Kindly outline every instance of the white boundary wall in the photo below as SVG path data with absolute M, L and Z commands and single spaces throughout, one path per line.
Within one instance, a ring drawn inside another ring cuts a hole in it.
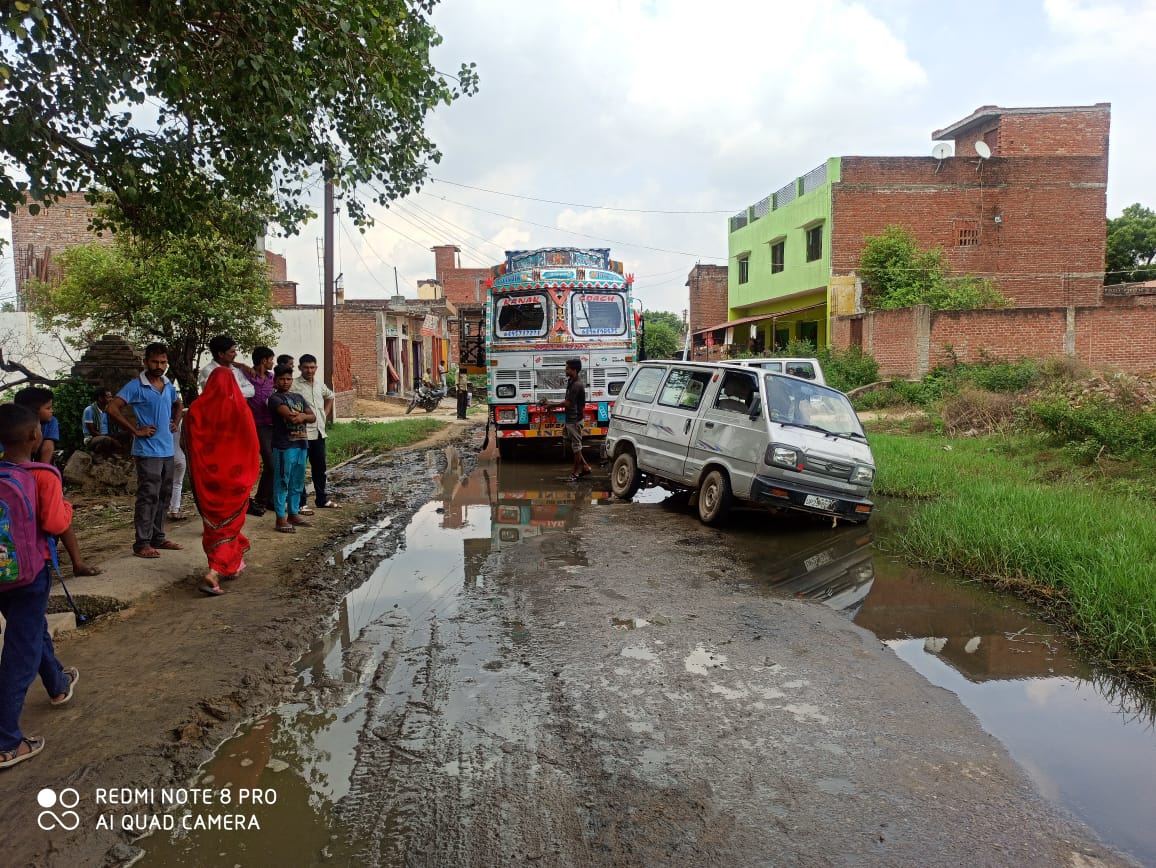
M 39 328 L 33 315 L 26 312 L 0 313 L 0 344 L 3 348 L 5 360 L 19 362 L 33 371 L 54 379 L 67 373 L 82 353 L 67 344 L 68 332 L 57 333 L 47 332 Z M 273 315 L 281 327 L 281 335 L 272 347 L 277 355 L 290 354 L 297 358 L 306 353 L 311 353 L 318 358 L 318 376 L 324 378 L 323 325 L 323 310 L 319 309 L 274 309 Z M 207 356 L 202 358 L 202 364 L 208 361 Z

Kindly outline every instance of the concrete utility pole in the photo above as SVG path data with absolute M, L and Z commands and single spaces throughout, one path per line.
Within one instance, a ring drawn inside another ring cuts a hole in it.
M 322 289 L 324 312 L 323 320 L 324 370 L 324 383 L 333 389 L 334 347 L 334 190 L 332 180 L 327 180 L 324 187 L 324 250 L 323 285 Z

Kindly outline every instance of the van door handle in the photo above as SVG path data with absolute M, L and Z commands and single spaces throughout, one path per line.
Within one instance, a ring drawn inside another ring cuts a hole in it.
M 704 427 L 707 428 L 713 428 L 715 423 L 708 421 L 704 423 Z
M 684 428 L 684 434 L 688 434 L 691 424 L 692 420 L 688 418 L 686 421 Z

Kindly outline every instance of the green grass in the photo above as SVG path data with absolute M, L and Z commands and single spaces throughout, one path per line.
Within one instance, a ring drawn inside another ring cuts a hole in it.
M 443 429 L 448 424 L 440 419 L 417 417 L 386 423 L 379 423 L 357 420 L 336 423 L 327 427 L 327 460 L 332 465 L 366 451 L 385 451 L 414 444 Z
M 897 436 L 873 435 L 872 447 L 879 470 L 875 492 L 896 497 L 927 499 L 898 533 L 895 542 L 902 556 L 971 578 L 1006 584 L 1026 596 L 1050 604 L 1052 614 L 1064 622 L 1097 658 L 1151 679 L 1156 677 L 1156 585 L 1152 571 L 1156 560 L 1156 519 L 1149 499 L 1124 492 L 1119 478 L 1097 482 L 1047 481 L 1031 439 L 977 438 L 954 440 L 931 436 Z

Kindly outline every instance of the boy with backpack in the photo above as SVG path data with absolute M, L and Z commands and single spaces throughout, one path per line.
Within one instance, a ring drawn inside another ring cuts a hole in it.
M 0 443 L 4 448 L 5 459 L 0 465 L 0 612 L 6 620 L 3 652 L 0 656 L 0 769 L 6 769 L 36 756 L 44 749 L 45 739 L 25 735 L 18 726 L 28 688 L 39 673 L 54 707 L 70 702 L 79 674 L 76 668 L 65 670 L 55 656 L 46 616 L 51 580 L 51 566 L 54 555 L 50 536 L 61 534 L 71 526 L 72 508 L 63 497 L 60 472 L 54 467 L 29 461 L 40 445 L 42 437 L 38 418 L 31 410 L 15 404 L 0 405 Z
M 37 416 L 42 438 L 40 446 L 32 453 L 30 460 L 48 465 L 52 464 L 60 434 L 58 421 L 54 416 L 54 394 L 49 388 L 31 386 L 20 390 L 14 396 L 14 403 L 27 408 Z M 61 540 L 72 564 L 74 577 L 100 576 L 104 571 L 84 561 L 79 549 L 79 544 L 75 534 L 70 527 L 61 536 Z

